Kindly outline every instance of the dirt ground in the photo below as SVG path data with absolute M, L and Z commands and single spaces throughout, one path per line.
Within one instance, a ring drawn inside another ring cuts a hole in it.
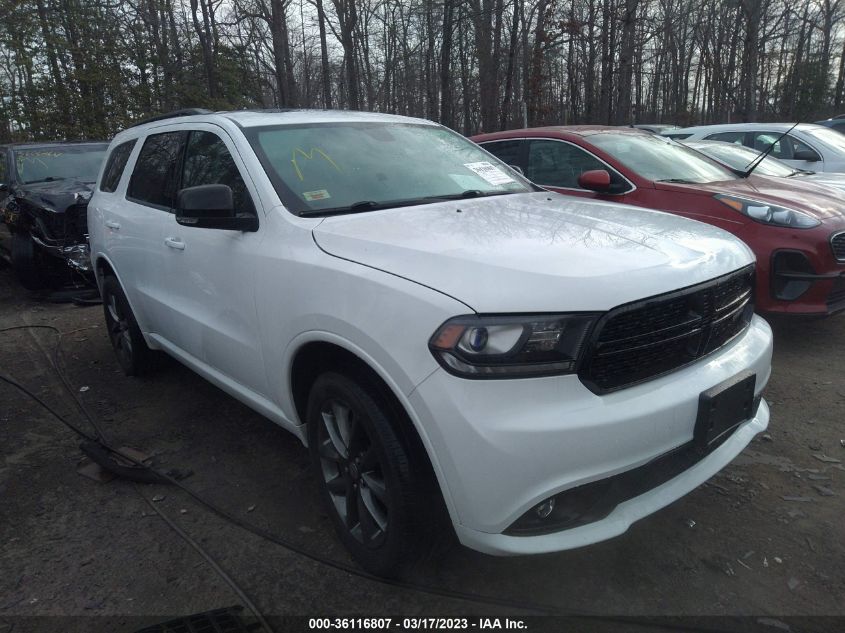
M 766 395 L 773 410 L 768 436 L 758 437 L 738 459 L 714 479 L 666 509 L 634 525 L 624 536 L 583 549 L 538 557 L 492 558 L 456 546 L 443 548 L 412 571 L 413 580 L 446 589 L 556 606 L 560 611 L 625 616 L 754 616 L 777 631 L 790 616 L 845 616 L 845 424 L 845 315 L 821 320 L 775 321 L 775 368 Z M 0 383 L 0 633 L 29 630 L 136 631 L 142 615 L 152 621 L 242 603 L 213 567 L 164 522 L 141 497 L 160 499 L 155 505 L 207 551 L 266 615 L 346 616 L 495 614 L 524 613 L 513 607 L 483 605 L 404 589 L 355 577 L 274 545 L 217 517 L 176 488 L 124 482 L 97 483 L 76 474 L 81 455 L 76 437 L 27 398 Z M 117 445 L 132 445 L 154 456 L 159 467 L 194 471 L 185 483 L 250 522 L 332 560 L 349 562 L 318 504 L 305 450 L 298 440 L 174 362 L 147 379 L 129 379 L 120 374 L 104 330 L 101 308 L 37 302 L 15 282 L 9 269 L 0 269 L 0 328 L 23 324 L 50 324 L 69 334 L 63 340 L 68 379 Z M 53 334 L 44 330 L 0 333 L 0 373 L 14 377 L 75 422 L 85 424 L 44 356 L 53 349 Z M 812 630 L 841 630 L 842 619 L 813 623 Z M 21 616 L 80 616 L 34 620 Z

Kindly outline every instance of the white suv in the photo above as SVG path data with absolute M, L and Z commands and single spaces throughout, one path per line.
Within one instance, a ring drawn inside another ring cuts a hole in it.
M 241 112 L 164 117 L 129 129 L 116 136 L 89 207 L 90 244 L 111 339 L 123 370 L 132 376 L 148 368 L 152 350 L 162 350 L 295 435 L 310 447 L 315 475 L 340 537 L 360 564 L 378 574 L 394 573 L 419 545 L 418 536 L 444 506 L 462 544 L 493 555 L 541 553 L 582 546 L 623 533 L 629 525 L 694 489 L 731 461 L 769 422 L 769 410 L 759 395 L 769 378 L 772 343 L 770 327 L 752 312 L 753 255 L 743 243 L 719 229 L 665 213 L 562 196 L 541 191 L 479 147 L 436 123 L 396 116 L 345 112 Z

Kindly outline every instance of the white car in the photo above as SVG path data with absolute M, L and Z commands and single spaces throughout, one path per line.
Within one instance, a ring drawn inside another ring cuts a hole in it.
M 378 574 L 394 573 L 410 558 L 440 507 L 445 507 L 462 544 L 492 554 L 531 554 L 578 547 L 623 533 L 630 525 L 694 489 L 730 462 L 768 423 L 769 411 L 760 394 L 770 375 L 772 336 L 769 326 L 753 313 L 754 256 L 741 241 L 714 227 L 655 211 L 559 196 L 540 190 L 476 145 L 436 123 L 396 116 L 347 112 L 239 112 L 164 117 L 117 134 L 89 207 L 90 244 L 110 336 L 124 372 L 135 375 L 147 368 L 153 350 L 163 350 L 309 445 L 316 479 L 341 539 L 362 566 Z
M 797 169 L 819 172 L 845 172 L 845 135 L 821 125 L 801 123 L 793 128 L 793 123 L 742 123 L 699 126 L 669 130 L 664 135 L 679 141 L 707 140 L 737 143 L 761 152 L 765 150 L 773 143 L 775 144 L 770 155 Z M 788 132 L 784 138 L 780 137 Z

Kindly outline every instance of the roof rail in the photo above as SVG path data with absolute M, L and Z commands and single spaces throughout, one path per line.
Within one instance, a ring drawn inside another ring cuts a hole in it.
M 128 127 L 134 127 L 149 123 L 172 118 L 197 115 L 209 114 L 213 111 L 203 108 L 186 108 L 146 118 L 131 125 Z

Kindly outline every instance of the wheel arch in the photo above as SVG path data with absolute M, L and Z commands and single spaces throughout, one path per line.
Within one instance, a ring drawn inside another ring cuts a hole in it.
M 330 335 L 319 337 L 312 331 L 307 340 L 301 341 L 290 356 L 287 386 L 296 417 L 301 429 L 300 436 L 305 441 L 307 434 L 305 427 L 307 416 L 306 408 L 310 389 L 319 375 L 328 371 L 338 371 L 358 380 L 377 391 L 389 408 L 390 419 L 396 422 L 396 429 L 405 447 L 417 457 L 427 480 L 436 490 L 453 522 L 457 517 L 448 486 L 429 439 L 406 396 L 386 371 L 370 356 L 347 341 Z
M 120 286 L 144 338 L 147 346 L 153 349 L 159 349 L 159 347 L 151 338 L 147 336 L 147 327 L 143 320 L 143 314 L 137 308 L 130 293 L 126 293 L 126 286 L 116 268 L 106 255 L 100 252 L 92 258 L 93 262 L 93 268 L 97 285 L 100 292 L 102 295 L 103 281 L 106 276 L 114 276 Z

